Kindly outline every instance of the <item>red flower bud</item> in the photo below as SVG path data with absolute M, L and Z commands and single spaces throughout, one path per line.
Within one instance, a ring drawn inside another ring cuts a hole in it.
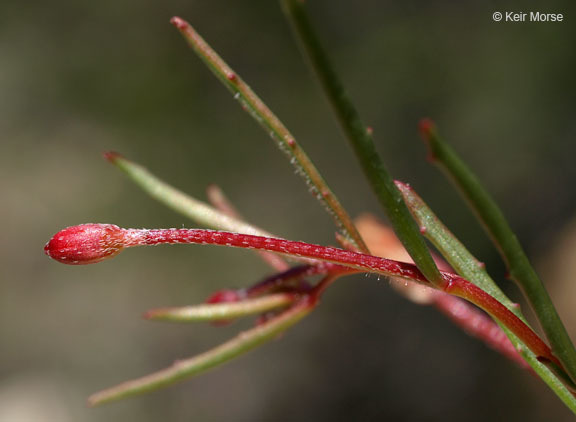
M 48 256 L 62 263 L 73 265 L 78 265 L 96 263 L 108 258 L 112 257 L 119 253 L 124 247 L 124 236 L 123 229 L 115 225 L 107 224 L 85 224 L 77 226 L 69 227 L 59 232 L 45 245 L 44 250 Z

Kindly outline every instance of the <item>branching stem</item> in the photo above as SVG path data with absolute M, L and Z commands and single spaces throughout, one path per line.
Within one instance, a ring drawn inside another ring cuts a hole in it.
M 45 251 L 51 257 L 64 263 L 73 264 L 97 262 L 117 255 L 123 248 L 137 246 L 168 244 L 206 244 L 262 250 L 293 256 L 326 261 L 360 271 L 407 279 L 431 286 L 429 281 L 415 265 L 386 259 L 370 255 L 307 243 L 274 238 L 200 229 L 125 229 L 112 225 L 87 224 L 68 228 L 56 234 L 46 246 Z M 547 346 L 526 324 L 492 296 L 473 284 L 455 274 L 441 272 L 442 281 L 433 286 L 440 290 L 463 298 L 480 307 L 518 336 L 543 362 L 550 362 L 558 367 L 562 366 Z
M 531 265 L 523 249 L 499 207 L 474 174 L 450 146 L 441 139 L 433 122 L 429 118 L 420 122 L 420 130 L 429 147 L 429 159 L 443 170 L 456 185 L 482 223 L 485 229 L 500 252 L 508 267 L 510 276 L 521 288 L 535 312 L 556 356 L 561 360 L 572 381 L 576 382 L 576 350 L 556 310 L 544 285 Z

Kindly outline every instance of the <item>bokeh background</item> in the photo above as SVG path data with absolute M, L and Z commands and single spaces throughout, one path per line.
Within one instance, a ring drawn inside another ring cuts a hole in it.
M 61 227 L 87 222 L 108 222 L 128 227 L 182 227 L 192 223 L 151 200 L 101 157 L 101 152 L 114 149 L 143 164 L 174 185 L 200 198 L 209 183 L 219 184 L 249 220 L 283 237 L 325 244 L 333 243 L 334 226 L 274 145 L 190 51 L 168 19 L 175 14 L 188 19 L 290 127 L 353 215 L 367 211 L 383 216 L 300 55 L 277 2 L 217 0 L 23 2 L 6 0 L 0 2 L 0 169 L 2 241 L 0 245 L 0 421 L 180 421 L 463 420 L 572 420 L 569 412 L 542 383 L 466 335 L 433 310 L 407 302 L 376 277 L 351 277 L 338 282 L 326 295 L 319 309 L 283 338 L 217 370 L 159 392 L 96 409 L 86 409 L 85 398 L 94 391 L 161 368 L 173 361 L 208 349 L 250 325 L 249 321 L 217 328 L 206 325 L 174 325 L 142 321 L 140 314 L 151 307 L 198 303 L 218 288 L 247 286 L 270 271 L 250 252 L 210 247 L 165 247 L 131 250 L 116 259 L 95 266 L 71 267 L 56 264 L 43 255 L 42 245 Z M 415 127 L 423 115 L 435 118 L 447 140 L 465 157 L 503 207 L 528 252 L 538 265 L 572 334 L 576 331 L 574 275 L 576 188 L 575 6 L 572 1 L 524 2 L 424 2 L 363 1 L 358 3 L 311 0 L 310 12 L 347 87 L 368 125 L 373 126 L 377 146 L 394 176 L 411 183 L 513 297 L 519 298 L 489 241 L 441 175 L 428 164 Z M 493 11 L 564 13 L 564 23 L 494 23 Z

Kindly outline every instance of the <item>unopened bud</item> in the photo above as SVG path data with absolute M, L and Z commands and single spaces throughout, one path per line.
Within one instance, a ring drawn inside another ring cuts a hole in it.
M 54 235 L 50 241 L 45 245 L 44 250 L 49 257 L 64 264 L 77 265 L 96 263 L 116 255 L 124 248 L 124 236 L 123 229 L 115 225 L 109 224 L 84 224 L 66 228 Z

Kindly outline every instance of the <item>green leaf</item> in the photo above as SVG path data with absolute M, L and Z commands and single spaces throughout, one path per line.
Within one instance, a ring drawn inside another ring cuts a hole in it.
M 93 406 L 152 391 L 196 375 L 227 362 L 236 357 L 247 352 L 264 343 L 273 339 L 299 321 L 312 311 L 313 306 L 304 300 L 271 320 L 244 332 L 215 348 L 194 357 L 177 361 L 171 366 L 165 369 L 140 378 L 125 382 L 114 387 L 104 390 L 93 395 L 89 399 L 89 404 Z
M 121 170 L 133 181 L 141 188 L 152 197 L 175 211 L 206 227 L 230 231 L 240 233 L 251 234 L 270 237 L 274 235 L 221 212 L 213 207 L 188 195 L 159 179 L 144 167 L 130 160 L 115 152 L 109 152 L 105 154 L 105 158 Z
M 255 298 L 246 299 L 238 302 L 205 304 L 182 307 L 153 309 L 145 313 L 146 319 L 176 322 L 214 321 L 234 319 L 245 316 L 263 313 L 275 309 L 287 306 L 295 300 L 295 296 L 290 294 L 278 293 Z
M 576 350 L 542 282 L 531 265 L 523 249 L 499 207 L 474 174 L 450 146 L 443 141 L 438 134 L 434 123 L 429 120 L 422 120 L 420 127 L 423 136 L 427 142 L 429 149 L 430 159 L 442 169 L 456 185 L 481 222 L 502 256 L 508 267 L 510 276 L 521 288 L 532 307 L 551 345 L 552 350 L 564 365 L 573 382 L 576 381 Z
M 314 31 L 306 13 L 304 2 L 297 0 L 283 0 L 283 6 L 302 48 L 304 54 L 308 59 L 335 113 L 343 131 L 350 142 L 363 169 L 377 197 L 384 208 L 398 237 L 418 267 L 431 283 L 436 284 L 441 282 L 440 274 L 417 227 L 377 152 L 370 133 L 362 122 L 358 113 L 346 93 L 323 48 Z
M 223 84 L 230 90 L 241 105 L 265 130 L 289 158 L 291 163 L 299 174 L 303 177 L 311 192 L 332 216 L 337 226 L 342 230 L 343 234 L 353 242 L 355 246 L 365 251 L 367 250 L 361 237 L 349 216 L 312 162 L 291 133 L 276 116 L 228 64 L 223 61 L 219 56 L 189 24 L 180 18 L 174 17 L 171 22 L 178 28 L 192 49 Z

